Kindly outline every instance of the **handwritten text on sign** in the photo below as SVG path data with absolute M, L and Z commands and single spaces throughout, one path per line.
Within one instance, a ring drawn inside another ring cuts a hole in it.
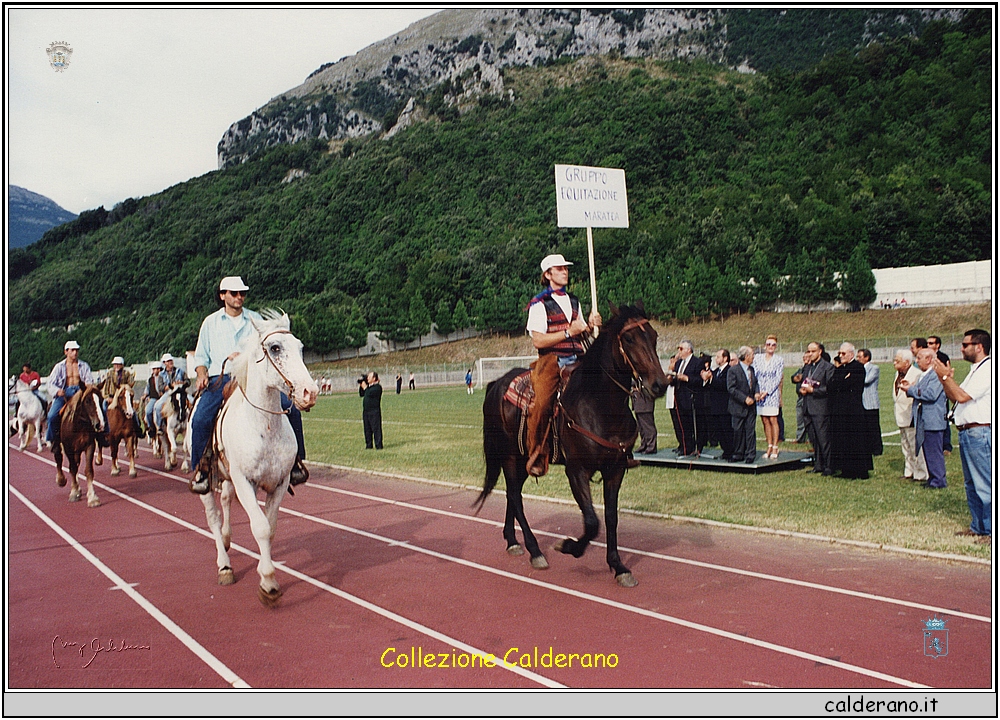
M 558 227 L 608 227 L 625 228 L 629 227 L 625 174 L 624 169 L 618 169 L 556 164 L 555 169 Z

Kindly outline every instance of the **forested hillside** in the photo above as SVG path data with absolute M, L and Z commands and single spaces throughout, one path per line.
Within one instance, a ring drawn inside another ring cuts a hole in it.
M 585 296 L 585 232 L 556 229 L 553 164 L 570 163 L 624 168 L 628 179 L 631 228 L 595 231 L 601 302 L 642 299 L 655 316 L 683 318 L 771 307 L 780 298 L 808 303 L 840 296 L 864 303 L 871 268 L 990 258 L 991 39 L 986 29 L 935 22 L 918 39 L 904 38 L 836 54 L 801 72 L 742 75 L 707 63 L 590 58 L 504 72 L 515 100 L 486 96 L 463 114 L 442 102 L 446 87 L 426 94 L 418 101 L 427 119 L 386 140 L 375 136 L 332 144 L 314 141 L 279 147 L 243 165 L 202 176 L 153 196 L 91 211 L 10 257 L 10 363 L 29 360 L 45 369 L 59 358 L 69 323 L 91 362 L 105 365 L 115 353 L 135 362 L 194 347 L 199 321 L 216 306 L 214 289 L 223 274 L 242 274 L 251 287 L 249 306 L 278 305 L 293 314 L 293 328 L 313 350 L 360 345 L 368 328 L 401 339 L 466 316 L 480 327 L 516 332 L 523 326 L 523 307 L 537 288 L 539 258 L 559 251 L 579 264 L 573 278 Z

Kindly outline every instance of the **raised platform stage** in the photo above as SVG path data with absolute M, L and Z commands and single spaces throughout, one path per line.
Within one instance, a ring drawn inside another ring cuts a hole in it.
M 718 448 L 706 448 L 702 455 L 696 458 L 679 458 L 674 450 L 661 450 L 654 454 L 637 453 L 635 457 L 645 466 L 654 466 L 710 470 L 724 472 L 735 472 L 756 474 L 777 471 L 784 471 L 810 468 L 812 464 L 812 454 L 808 452 L 781 450 L 778 459 L 764 459 L 764 453 L 758 450 L 754 462 L 729 462 L 721 459 L 722 450 Z

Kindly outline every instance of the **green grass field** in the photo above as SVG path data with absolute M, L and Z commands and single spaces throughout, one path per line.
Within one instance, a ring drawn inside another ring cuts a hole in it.
M 932 491 L 902 478 L 903 461 L 897 435 L 885 437 L 885 454 L 876 458 L 873 478 L 864 481 L 822 477 L 799 470 L 755 475 L 647 467 L 630 470 L 622 487 L 621 506 L 625 508 L 808 533 L 988 559 L 990 549 L 953 534 L 970 524 L 958 448 L 957 431 L 953 431 L 954 452 L 947 460 L 948 489 Z M 388 385 L 382 399 L 384 451 L 365 450 L 358 394 L 323 396 L 313 410 L 303 416 L 308 458 L 313 461 L 480 486 L 484 475 L 482 448 L 482 391 L 470 397 L 463 386 L 404 391 L 397 396 Z M 572 499 L 562 467 L 556 466 L 536 484 L 530 480 L 524 490 L 530 494 Z M 890 364 L 880 366 L 881 421 L 883 433 L 895 431 L 891 392 L 895 370 Z M 787 368 L 783 400 L 787 437 L 795 437 L 794 389 L 788 378 L 796 368 Z M 657 421 L 661 447 L 672 447 L 673 435 L 668 414 L 662 400 L 657 403 Z M 958 362 L 956 376 L 962 379 L 968 371 L 968 363 Z M 758 447 L 762 449 L 763 429 L 758 423 Z M 627 518 L 622 533 L 627 538 Z M 800 449 L 789 444 L 784 449 Z

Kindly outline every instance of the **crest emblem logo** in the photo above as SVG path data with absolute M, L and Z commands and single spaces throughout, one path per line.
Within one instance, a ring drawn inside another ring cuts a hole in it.
M 56 72 L 64 72 L 68 67 L 73 50 L 67 42 L 63 41 L 56 41 L 51 43 L 46 49 L 50 64 Z
M 948 631 L 945 626 L 946 620 L 935 618 L 924 621 L 924 628 L 923 632 L 924 642 L 924 655 L 936 658 L 948 655 Z

